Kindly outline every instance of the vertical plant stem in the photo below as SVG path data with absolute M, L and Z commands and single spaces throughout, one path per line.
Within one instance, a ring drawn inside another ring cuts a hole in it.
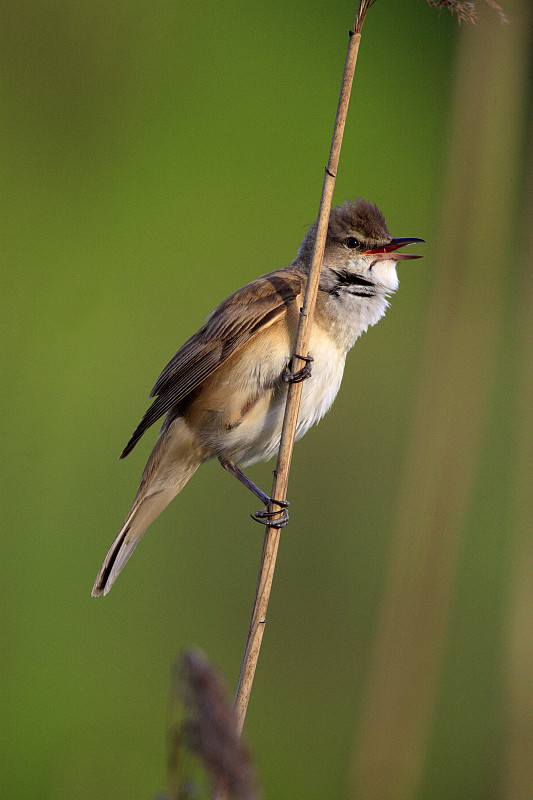
M 526 0 L 509 0 L 507 6 L 517 23 L 503 29 L 494 16 L 480 8 L 481 26 L 462 29 L 455 89 L 447 181 L 436 257 L 434 290 L 429 302 L 426 342 L 415 398 L 412 431 L 402 472 L 396 519 L 391 537 L 391 554 L 358 723 L 359 728 L 349 796 L 361 800 L 400 800 L 422 796 L 428 750 L 436 714 L 461 553 L 489 423 L 508 277 L 509 243 L 513 237 L 514 200 L 522 146 L 519 127 L 525 87 L 527 31 L 519 23 L 518 6 Z M 462 796 L 471 796 L 476 777 L 462 776 Z M 468 748 L 467 735 L 458 729 L 456 739 Z M 453 796 L 453 771 L 446 777 Z M 500 233 L 494 241 L 495 225 Z M 485 248 L 491 242 L 490 257 Z
M 328 164 L 325 174 L 319 211 L 317 231 L 312 261 L 297 333 L 296 353 L 301 356 L 307 355 L 309 339 L 317 293 L 333 193 L 349 101 L 361 35 L 361 29 L 366 11 L 373 1 L 360 0 L 353 28 L 350 32 L 350 37 Z M 235 708 L 239 733 L 243 726 L 262 640 L 280 536 L 280 530 L 269 526 L 266 531 L 255 598 L 235 700 Z M 271 496 L 279 500 L 285 500 L 302 388 L 302 383 L 291 383 L 289 389 L 277 464 L 275 472 Z M 296 372 L 304 362 L 295 355 L 291 369 Z M 275 511 L 278 507 L 271 504 L 268 511 Z
M 503 776 L 499 795 L 502 800 L 527 800 L 531 795 L 531 777 L 533 773 L 533 686 L 531 680 L 533 669 L 533 642 L 531 634 L 533 627 L 533 543 L 531 535 L 533 524 L 533 494 L 531 488 L 531 477 L 533 473 L 533 416 L 531 412 L 531 400 L 533 396 L 533 340 L 532 331 L 533 305 L 533 230 L 531 224 L 533 217 L 533 120 L 530 109 L 532 87 L 526 84 L 531 62 L 531 46 L 533 30 L 533 10 L 529 0 L 514 0 L 512 9 L 514 26 L 523 34 L 514 50 L 519 53 L 526 80 L 522 86 L 516 82 L 518 92 L 521 88 L 522 114 L 528 121 L 527 146 L 521 165 L 527 177 L 524 196 L 519 204 L 516 229 L 518 233 L 517 262 L 521 271 L 514 271 L 513 280 L 521 290 L 513 295 L 513 316 L 516 327 L 516 358 L 514 380 L 508 392 L 512 404 L 510 412 L 515 421 L 515 461 L 512 477 L 513 495 L 509 528 L 509 534 L 515 537 L 512 553 L 509 607 L 504 648 L 504 674 L 506 678 Z

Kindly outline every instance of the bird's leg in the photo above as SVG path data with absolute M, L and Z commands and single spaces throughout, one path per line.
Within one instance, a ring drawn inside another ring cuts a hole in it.
M 271 518 L 281 513 L 278 511 L 269 511 L 265 508 L 256 512 L 252 517 L 256 522 L 273 527 L 283 527 L 289 522 L 289 517 L 287 509 L 291 503 L 285 500 L 276 500 L 268 496 L 247 477 L 234 463 L 223 458 L 219 457 L 219 461 L 223 468 L 233 475 L 246 487 L 254 494 L 267 506 L 271 503 L 277 504 L 283 510 L 279 519 L 271 521 Z
M 293 373 L 287 371 L 283 376 L 283 381 L 288 382 L 297 383 L 302 381 L 311 376 L 311 368 L 310 364 L 314 361 L 313 357 L 307 356 L 306 357 L 296 354 L 295 353 L 295 357 L 296 357 L 306 362 L 305 366 L 301 369 Z

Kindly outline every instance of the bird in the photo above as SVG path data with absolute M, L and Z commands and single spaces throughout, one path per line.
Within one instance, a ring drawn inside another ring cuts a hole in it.
M 304 368 L 291 374 L 290 365 L 295 352 L 296 334 L 317 232 L 317 220 L 308 230 L 291 265 L 257 278 L 232 294 L 212 311 L 201 328 L 182 346 L 160 374 L 150 395 L 154 399 L 119 457 L 125 458 L 148 428 L 164 415 L 159 435 L 145 467 L 135 500 L 99 571 L 91 595 L 107 595 L 149 525 L 178 494 L 203 462 L 215 458 L 266 505 L 274 502 L 280 507 L 275 513 L 262 509 L 253 516 L 258 522 L 282 528 L 288 520 L 287 501 L 273 500 L 250 480 L 241 468 L 272 457 L 278 450 L 289 382 L 302 380 L 302 391 L 295 439 L 301 438 L 330 408 L 339 390 L 347 354 L 360 335 L 383 318 L 391 295 L 398 289 L 397 262 L 422 257 L 397 251 L 404 246 L 425 241 L 418 238 L 393 238 L 378 207 L 360 197 L 331 209 L 312 328 Z

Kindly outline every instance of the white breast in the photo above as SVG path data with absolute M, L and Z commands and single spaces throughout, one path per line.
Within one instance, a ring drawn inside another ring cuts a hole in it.
M 243 466 L 271 458 L 278 451 L 287 396 L 288 384 L 283 384 L 267 394 L 255 405 L 241 425 L 226 436 L 227 456 Z M 320 333 L 314 327 L 309 346 L 309 353 L 315 358 L 311 365 L 312 375 L 302 383 L 302 392 L 296 434 L 296 439 L 301 438 L 312 425 L 320 420 L 332 405 L 341 384 L 346 354 L 340 352 L 330 337 Z
M 321 419 L 331 407 L 339 390 L 345 365 L 346 353 L 341 353 L 331 338 L 315 327 L 312 332 L 309 348 L 309 353 L 313 356 L 314 360 L 311 366 L 312 372 L 311 377 L 303 382 L 301 401 L 297 425 L 296 438 L 301 438 L 310 427 Z

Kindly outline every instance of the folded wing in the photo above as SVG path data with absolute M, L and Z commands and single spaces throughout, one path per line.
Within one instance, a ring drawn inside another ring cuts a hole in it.
M 184 344 L 161 373 L 150 395 L 156 398 L 143 417 L 120 456 L 124 458 L 130 452 L 146 430 L 165 413 L 182 401 L 231 356 L 258 333 L 281 318 L 286 312 L 287 308 L 302 291 L 305 277 L 294 269 L 277 271 L 257 279 L 236 292 L 217 307 L 202 328 Z

